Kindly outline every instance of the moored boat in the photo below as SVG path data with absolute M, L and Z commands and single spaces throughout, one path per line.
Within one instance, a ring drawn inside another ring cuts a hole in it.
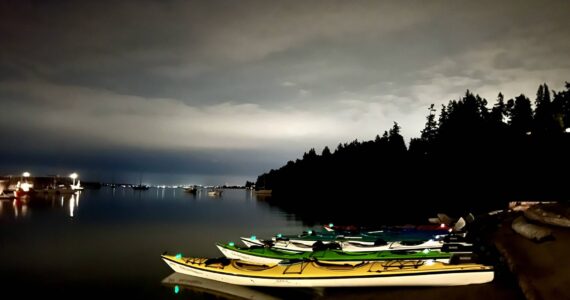
M 197 258 L 167 255 L 162 255 L 162 259 L 176 272 L 209 279 L 238 285 L 280 287 L 346 287 L 369 286 L 450 286 L 485 283 L 493 280 L 494 275 L 492 267 L 478 264 L 468 264 L 452 265 L 436 262 L 422 260 L 414 261 L 383 261 L 341 265 L 337 264 L 329 264 L 318 261 L 306 261 L 268 266 L 243 262 L 239 260 L 233 260 L 225 258 L 217 259 Z
M 184 191 L 191 194 L 197 194 L 198 188 L 194 186 L 189 186 L 191 187 L 186 187 L 185 186 Z
M 142 190 L 149 190 L 150 188 L 150 186 L 141 184 L 137 185 L 134 185 L 130 187 L 134 190 L 144 191 Z
M 215 197 L 221 196 L 223 192 L 223 190 L 211 190 L 207 192 L 208 196 Z

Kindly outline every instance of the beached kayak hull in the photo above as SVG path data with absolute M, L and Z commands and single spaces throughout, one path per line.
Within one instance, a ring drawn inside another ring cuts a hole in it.
M 370 271 L 375 266 L 370 263 L 348 270 L 333 270 L 319 266 L 314 262 L 307 262 L 288 265 L 278 265 L 259 270 L 251 270 L 239 265 L 236 260 L 231 260 L 229 264 L 224 266 L 220 265 L 216 266 L 207 265 L 205 259 L 183 258 L 177 259 L 176 257 L 163 255 L 163 259 L 175 272 L 238 285 L 253 286 L 282 287 L 353 287 L 376 286 L 451 286 L 486 283 L 492 281 L 494 276 L 493 268 L 480 265 L 468 265 L 452 266 L 436 263 L 431 266 L 423 266 L 416 268 L 408 268 L 389 270 L 381 269 Z

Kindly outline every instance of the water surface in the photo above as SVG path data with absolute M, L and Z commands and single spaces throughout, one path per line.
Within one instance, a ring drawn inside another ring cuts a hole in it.
M 191 299 L 232 298 L 247 297 L 259 299 L 288 298 L 401 298 L 418 296 L 436 299 L 444 295 L 479 294 L 495 295 L 497 299 L 518 297 L 514 286 L 500 282 L 473 287 L 396 289 L 361 288 L 353 289 L 301 289 L 243 288 L 240 294 L 232 293 L 231 287 L 221 285 L 217 291 L 204 287 L 191 287 L 192 278 L 172 277 L 172 272 L 160 258 L 161 252 L 180 253 L 185 255 L 215 257 L 220 256 L 214 242 L 238 241 L 239 236 L 255 235 L 268 237 L 276 233 L 297 233 L 307 228 L 295 216 L 256 198 L 249 190 L 225 190 L 222 197 L 209 197 L 204 191 L 195 195 L 186 193 L 181 189 L 153 189 L 138 192 L 128 188 L 103 188 L 99 190 L 84 190 L 80 195 L 66 196 L 49 196 L 21 201 L 1 201 L 0 212 L 0 294 L 26 297 L 93 298 L 125 296 L 131 298 L 159 299 L 180 298 Z

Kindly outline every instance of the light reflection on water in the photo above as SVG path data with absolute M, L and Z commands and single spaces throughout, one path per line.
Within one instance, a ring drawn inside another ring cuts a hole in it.
M 217 257 L 221 255 L 215 247 L 216 242 L 239 241 L 239 236 L 269 237 L 278 232 L 285 234 L 298 233 L 307 228 L 293 216 L 267 204 L 247 190 L 225 190 L 221 196 L 211 198 L 204 189 L 195 194 L 186 193 L 181 189 L 151 189 L 147 191 L 135 191 L 129 188 L 103 188 L 99 190 L 87 190 L 71 195 L 48 195 L 44 197 L 2 201 L 0 208 L 0 269 L 1 294 L 16 291 L 24 297 L 53 296 L 60 298 L 76 298 L 84 295 L 155 299 L 164 299 L 185 297 L 195 299 L 218 297 L 238 297 L 210 290 L 198 289 L 178 284 L 180 293 L 175 293 L 173 286 L 163 283 L 173 272 L 159 257 L 165 251 L 191 256 Z M 305 299 L 320 298 L 354 299 L 359 298 L 409 298 L 438 299 L 474 295 L 495 294 L 497 299 L 514 299 L 507 291 L 511 288 L 494 285 L 484 285 L 473 287 L 414 289 L 357 289 L 295 290 L 263 288 L 243 289 L 269 298 Z M 188 278 L 174 278 L 183 282 Z M 27 288 L 32 283 L 35 289 Z
M 161 285 L 161 280 L 172 272 L 162 261 L 159 254 L 166 251 L 188 255 L 217 257 L 221 255 L 215 246 L 215 242 L 239 241 L 239 236 L 255 234 L 268 237 L 275 232 L 288 228 L 288 232 L 294 233 L 303 230 L 302 224 L 294 218 L 265 203 L 256 201 L 249 190 L 225 190 L 221 197 L 209 197 L 206 190 L 201 190 L 195 195 L 186 192 L 182 189 L 151 189 L 147 191 L 135 191 L 129 188 L 103 188 L 99 190 L 85 190 L 80 193 L 69 195 L 47 195 L 11 200 L 2 200 L 0 208 L 0 257 L 7 258 L 2 261 L 0 276 L 3 290 L 7 287 L 41 295 L 59 294 L 57 286 L 64 285 L 79 292 L 95 290 L 119 293 L 129 290 L 129 294 L 136 295 L 138 290 L 143 291 L 145 299 L 152 295 L 163 298 L 171 295 L 170 290 Z M 42 288 L 35 290 L 25 290 L 26 283 L 31 281 Z

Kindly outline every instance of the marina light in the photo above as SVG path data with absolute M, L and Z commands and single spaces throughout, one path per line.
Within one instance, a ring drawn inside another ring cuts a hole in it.
M 235 246 L 235 243 L 234 242 L 230 242 L 229 241 L 228 246 L 233 247 Z
M 249 238 L 252 240 L 256 240 L 257 239 L 255 235 L 253 235 Z
M 331 228 L 335 225 L 333 223 L 329 223 L 329 227 Z
M 78 174 L 74 172 L 75 173 L 70 174 L 69 177 L 73 180 L 72 185 L 75 186 L 75 180 L 77 179 L 78 175 Z
M 22 176 L 28 178 L 26 177 L 30 177 L 30 173 L 28 172 L 23 172 Z
M 434 260 L 430 259 L 431 260 L 427 260 L 426 263 L 427 266 L 430 266 L 434 264 Z
M 282 234 L 280 233 L 279 232 L 276 236 L 278 237 L 276 238 L 282 238 Z
M 422 252 L 425 254 L 429 253 L 431 251 L 428 249 L 424 249 Z
M 440 226 L 440 228 L 445 228 L 445 224 L 443 223 L 441 223 Z
M 175 285 L 174 289 L 174 293 L 177 294 L 179 293 L 180 289 L 181 288 L 177 285 Z
M 569 127 L 565 129 L 566 134 L 567 133 L 570 133 L 570 127 Z
M 182 254 L 180 253 L 179 253 L 175 255 L 175 258 L 179 260 L 182 258 Z
M 21 184 L 20 187 L 23 190 L 21 191 L 28 192 L 29 192 L 31 187 L 31 185 L 29 183 L 25 182 Z

